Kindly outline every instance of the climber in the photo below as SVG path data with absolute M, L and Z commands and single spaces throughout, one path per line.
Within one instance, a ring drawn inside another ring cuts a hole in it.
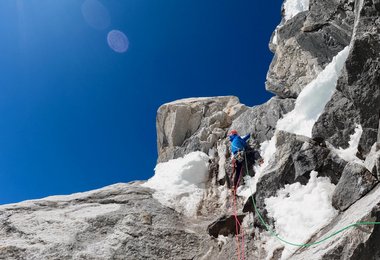
M 231 130 L 229 137 L 229 138 L 231 142 L 231 151 L 233 155 L 232 163 L 235 174 L 233 181 L 233 187 L 232 185 L 233 192 L 237 187 L 239 183 L 239 180 L 246 155 L 247 141 L 250 137 L 250 134 L 245 135 L 247 136 L 241 137 L 239 136 L 237 131 L 235 130 Z M 254 160 L 260 165 L 264 162 L 260 155 L 256 150 L 254 153 Z

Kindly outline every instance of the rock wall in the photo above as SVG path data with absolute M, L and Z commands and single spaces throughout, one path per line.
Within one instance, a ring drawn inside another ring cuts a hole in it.
M 360 148 L 363 154 L 366 155 L 378 138 L 380 110 L 380 7 L 378 1 L 361 0 L 356 2 L 356 14 L 354 35 L 351 41 L 350 53 L 345 66 L 341 77 L 338 82 L 337 89 L 329 103 L 326 106 L 324 113 L 320 116 L 313 129 L 313 137 L 327 140 L 335 146 L 346 148 L 350 139 L 350 135 L 354 132 L 355 124 L 361 124 L 363 131 L 360 142 Z
M 339 51 L 349 44 L 352 34 L 354 22 L 354 1 L 350 0 L 340 1 L 336 0 L 332 1 L 326 1 L 310 0 L 309 7 L 309 11 L 302 12 L 286 22 L 283 20 L 276 30 L 270 42 L 270 48 L 274 53 L 274 57 L 267 74 L 266 89 L 283 98 L 297 97 L 301 90 L 318 75 Z
M 202 151 L 206 153 L 213 147 L 218 139 L 223 138 L 226 134 L 226 130 L 231 124 L 234 119 L 248 108 L 240 103 L 238 97 L 229 96 L 224 97 L 198 98 L 184 99 L 162 105 L 158 110 L 156 121 L 157 134 L 158 162 L 162 162 L 180 157 L 192 151 Z
M 235 258 L 234 240 L 220 240 L 211 238 L 207 232 L 207 225 L 213 221 L 213 216 L 207 219 L 190 219 L 163 205 L 153 198 L 151 189 L 141 187 L 140 182 L 124 184 L 115 184 L 98 190 L 66 196 L 57 196 L 10 205 L 0 206 L 0 259 L 9 260 L 39 260 L 43 259 L 76 260 L 99 260 L 112 259 L 116 260 L 175 259 L 217 259 L 226 260 Z M 253 240 L 247 236 L 247 246 L 253 247 Z

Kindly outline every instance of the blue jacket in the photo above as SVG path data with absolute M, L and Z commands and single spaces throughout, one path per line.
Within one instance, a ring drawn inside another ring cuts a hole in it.
M 243 137 L 238 136 L 240 135 L 234 134 L 229 137 L 231 142 L 231 149 L 233 154 L 235 154 L 240 150 L 245 150 L 245 149 L 247 145 L 246 141 L 250 138 L 250 134 L 247 135 Z

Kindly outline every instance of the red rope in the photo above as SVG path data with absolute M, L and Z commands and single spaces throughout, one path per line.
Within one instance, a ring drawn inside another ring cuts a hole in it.
M 239 260 L 243 260 L 245 259 L 244 246 L 244 230 L 241 223 L 240 222 L 237 215 L 237 203 L 236 194 L 237 188 L 240 182 L 241 176 L 241 171 L 239 177 L 236 187 L 234 187 L 233 201 L 234 207 L 234 211 L 235 223 L 236 233 L 237 253 L 237 259 Z M 241 243 L 239 239 L 239 238 L 239 234 L 241 234 Z M 233 160 L 233 165 L 235 166 L 235 160 Z M 235 167 L 233 169 L 233 174 L 235 171 Z M 241 170 L 242 172 L 242 167 Z

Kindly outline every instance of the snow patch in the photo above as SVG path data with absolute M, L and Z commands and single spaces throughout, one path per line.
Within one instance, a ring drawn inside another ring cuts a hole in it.
M 355 162 L 363 165 L 365 163 L 360 159 L 356 156 L 356 155 L 358 151 L 358 147 L 363 130 L 361 125 L 356 125 L 355 132 L 351 135 L 350 136 L 349 147 L 345 149 L 341 148 L 337 149 L 330 144 L 328 144 L 329 148 L 338 154 L 340 157 L 349 162 Z
M 198 206 L 203 197 L 205 186 L 208 176 L 209 157 L 204 152 L 193 152 L 186 155 L 182 158 L 174 159 L 167 162 L 157 164 L 155 168 L 155 175 L 146 182 L 142 186 L 151 188 L 157 191 L 152 196 L 164 205 L 175 209 L 175 210 L 188 216 L 196 216 Z
M 323 111 L 327 103 L 331 98 L 335 90 L 337 82 L 349 53 L 349 47 L 347 46 L 333 58 L 332 62 L 326 66 L 326 68 L 312 81 L 303 89 L 297 98 L 294 109 L 277 122 L 276 130 L 282 130 L 293 133 L 306 136 L 311 137 L 313 126 Z
M 287 185 L 282 189 L 278 191 L 277 197 L 272 197 L 265 199 L 266 208 L 270 217 L 274 218 L 275 222 L 275 229 L 279 236 L 293 243 L 305 243 L 312 235 L 330 222 L 339 212 L 332 207 L 332 195 L 336 186 L 331 183 L 329 177 L 317 177 L 318 172 L 312 171 L 310 175 L 310 179 L 306 186 L 298 183 Z M 286 259 L 299 248 L 298 247 L 286 245 L 281 259 Z
M 299 13 L 305 11 L 309 10 L 309 0 L 286 0 L 284 4 L 284 9 L 285 13 L 284 16 L 285 20 L 289 20 L 290 19 Z

